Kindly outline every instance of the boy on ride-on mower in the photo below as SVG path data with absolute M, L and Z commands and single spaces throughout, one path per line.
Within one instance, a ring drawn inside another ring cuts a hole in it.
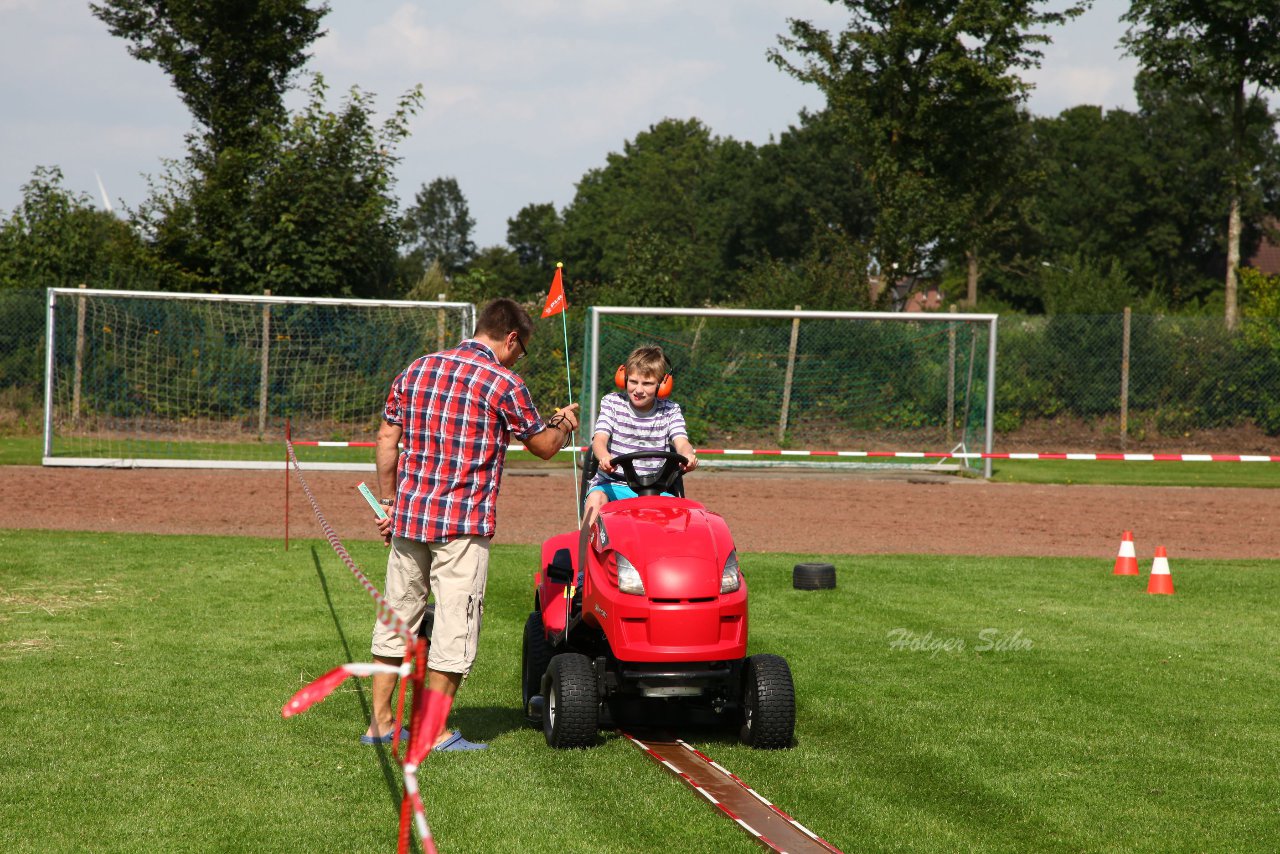
M 600 508 L 611 500 L 636 497 L 636 493 L 614 474 L 613 456 L 648 450 L 666 450 L 670 446 L 688 460 L 681 468 L 684 473 L 693 470 L 698 464 L 679 405 L 668 399 L 672 385 L 667 359 L 659 346 L 644 346 L 634 349 L 614 376 L 620 392 L 606 394 L 601 401 L 591 443 L 593 454 L 599 462 L 599 470 L 590 483 L 585 501 L 582 528 L 589 529 Z M 661 468 L 662 460 L 638 460 L 635 465 L 639 474 L 649 474 Z

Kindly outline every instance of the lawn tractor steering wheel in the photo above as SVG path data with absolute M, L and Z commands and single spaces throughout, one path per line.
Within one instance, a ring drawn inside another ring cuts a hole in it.
M 688 463 L 683 455 L 668 450 L 652 450 L 635 452 L 613 457 L 612 462 L 621 471 L 626 484 L 640 496 L 654 496 L 667 492 L 679 497 L 684 497 L 682 467 Z M 594 476 L 599 466 L 599 460 L 589 450 L 583 468 L 583 496 L 585 500 L 585 486 Z M 660 459 L 664 461 L 662 467 L 652 474 L 641 475 L 635 470 L 634 461 L 641 459 Z
M 685 456 L 672 451 L 639 451 L 612 457 L 614 466 L 622 470 L 626 484 L 640 496 L 656 496 L 663 492 L 675 493 L 676 485 L 681 479 L 682 467 L 688 464 Z M 638 475 L 633 462 L 642 459 L 660 459 L 664 461 L 662 467 L 652 474 Z

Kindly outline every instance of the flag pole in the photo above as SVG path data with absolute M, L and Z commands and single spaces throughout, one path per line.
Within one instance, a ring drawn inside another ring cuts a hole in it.
M 572 385 L 566 315 L 568 303 L 563 291 L 563 262 L 558 261 L 551 288 L 543 314 L 543 318 L 553 311 L 560 314 L 562 321 L 567 390 L 570 405 L 574 402 Z M 572 452 L 575 501 L 575 512 L 580 528 L 582 519 L 581 514 L 581 501 L 578 471 L 578 461 L 577 440 L 574 436 L 574 448 Z

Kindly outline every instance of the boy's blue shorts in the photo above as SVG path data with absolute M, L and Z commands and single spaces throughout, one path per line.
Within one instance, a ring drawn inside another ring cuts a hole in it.
M 588 491 L 588 495 L 592 492 L 599 491 L 603 492 L 610 501 L 632 498 L 638 497 L 635 491 L 626 485 L 621 483 L 612 483 L 598 484 L 591 487 Z M 675 497 L 670 493 L 665 492 L 660 494 L 667 497 Z

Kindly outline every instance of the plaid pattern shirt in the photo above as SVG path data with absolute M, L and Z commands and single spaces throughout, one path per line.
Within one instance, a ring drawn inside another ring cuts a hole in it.
M 393 516 L 393 535 L 425 542 L 442 542 L 464 535 L 493 536 L 496 525 L 496 500 L 510 434 L 524 440 L 546 428 L 521 377 L 500 364 L 492 349 L 471 338 L 452 349 L 419 357 L 394 380 L 384 407 L 383 419 L 402 428 L 403 449 L 398 461 L 398 483 Z

